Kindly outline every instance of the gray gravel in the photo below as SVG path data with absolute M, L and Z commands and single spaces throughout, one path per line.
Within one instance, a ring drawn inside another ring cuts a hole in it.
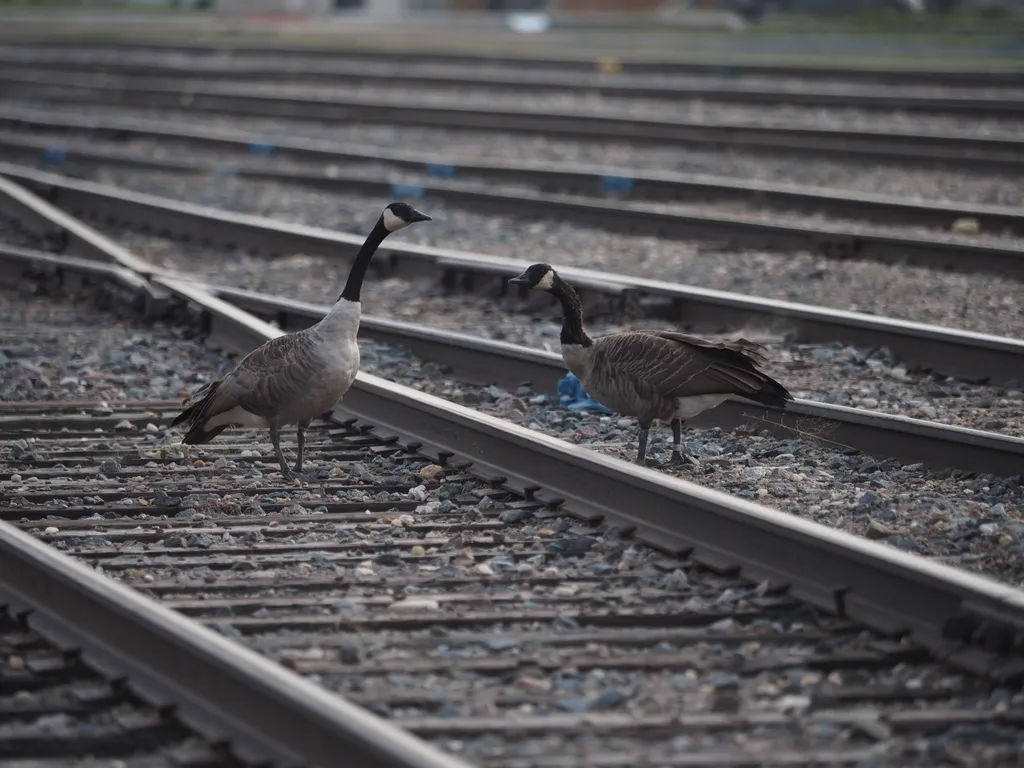
M 893 195 L 918 200 L 938 199 L 1014 206 L 1024 204 L 1024 188 L 1018 175 L 909 168 L 866 163 L 819 160 L 794 156 L 696 149 L 684 145 L 634 146 L 627 143 L 580 142 L 534 136 L 439 129 L 244 118 L 244 131 L 263 134 L 268 140 L 280 136 L 369 144 L 386 152 L 390 148 L 431 155 L 450 162 L 464 159 L 570 163 L 615 167 L 703 173 L 774 182 L 782 181 L 844 190 Z M 239 129 L 239 119 L 167 110 L 110 108 L 8 101 L 9 107 L 99 117 L 145 118 L 186 125 L 201 124 L 222 129 Z
M 89 298 L 74 302 L 36 294 L 28 305 L 23 298 L 37 293 L 35 283 L 7 286 L 0 294 L 0 325 L 4 329 L 0 342 L 0 401 L 13 402 L 28 400 L 92 400 L 112 402 L 150 398 L 179 399 L 198 386 L 197 371 L 228 371 L 231 365 L 220 355 L 209 351 L 189 339 L 188 329 L 147 324 L 130 315 L 119 317 L 108 310 L 97 309 Z
M 583 267 L 867 313 L 1016 338 L 1024 338 L 1024 293 L 1019 282 L 998 276 L 934 272 L 925 268 L 857 261 L 832 261 L 808 252 L 780 253 L 723 250 L 707 243 L 667 240 L 654 237 L 614 235 L 568 223 L 526 220 L 510 216 L 473 214 L 436 200 L 424 201 L 435 220 L 432 225 L 403 233 L 403 239 L 428 245 Z M 197 203 L 345 231 L 362 233 L 378 207 L 361 196 L 325 193 L 287 186 L 228 179 L 160 173 L 106 169 L 88 172 L 90 177 L 107 183 Z

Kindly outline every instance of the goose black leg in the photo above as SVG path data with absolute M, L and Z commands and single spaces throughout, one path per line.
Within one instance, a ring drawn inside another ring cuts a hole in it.
M 639 436 L 638 452 L 635 463 L 644 467 L 645 465 L 648 437 L 651 424 L 649 421 L 647 424 L 640 423 Z
M 670 468 L 680 466 L 688 462 L 698 466 L 697 460 L 686 453 L 681 437 L 682 420 L 678 418 L 674 418 L 671 423 L 673 438 L 672 456 L 669 460 L 663 463 L 649 465 L 655 468 Z
M 305 439 L 305 432 L 309 425 L 309 421 L 303 423 L 299 423 L 297 429 L 298 454 L 294 469 L 286 475 L 291 479 L 297 479 L 302 482 L 315 482 L 317 478 L 313 476 L 314 473 L 302 473 L 303 458 Z
M 299 423 L 297 427 L 297 439 L 298 445 L 297 454 L 297 458 L 294 470 L 296 474 L 302 473 L 303 456 L 305 440 L 305 431 L 308 427 L 310 423 Z
M 281 468 L 282 475 L 288 478 L 290 475 L 290 470 L 286 461 L 280 445 L 280 434 L 277 428 L 272 427 L 269 429 L 271 441 L 273 446 Z

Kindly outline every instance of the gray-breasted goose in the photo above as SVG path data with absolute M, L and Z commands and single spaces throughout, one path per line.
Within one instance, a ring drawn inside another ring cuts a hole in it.
M 224 378 L 205 385 L 184 401 L 185 410 L 173 420 L 172 427 L 184 424 L 188 430 L 181 442 L 187 444 L 207 444 L 229 426 L 268 429 L 283 474 L 286 478 L 308 480 L 302 473 L 304 433 L 313 419 L 330 410 L 349 390 L 359 370 L 360 358 L 357 336 L 361 312 L 360 291 L 369 264 L 378 247 L 388 235 L 416 222 L 432 220 L 406 203 L 394 202 L 386 206 L 357 254 L 341 296 L 323 319 L 309 328 L 272 339 L 250 353 Z M 280 428 L 297 424 L 298 453 L 294 470 L 289 470 L 280 446 Z
M 676 332 L 651 330 L 626 331 L 592 339 L 584 331 L 582 304 L 575 290 L 548 264 L 535 264 L 508 282 L 551 293 L 560 301 L 563 311 L 563 324 L 560 337 L 563 359 L 567 367 L 579 380 L 590 397 L 615 412 L 637 418 L 640 426 L 637 464 L 645 464 L 649 429 L 655 420 L 670 421 L 673 433 L 673 456 L 665 466 L 682 462 L 685 452 L 681 439 L 681 423 L 731 398 L 782 408 L 793 398 L 782 385 L 757 369 L 756 364 L 765 362 L 761 346 L 746 340 L 715 342 Z

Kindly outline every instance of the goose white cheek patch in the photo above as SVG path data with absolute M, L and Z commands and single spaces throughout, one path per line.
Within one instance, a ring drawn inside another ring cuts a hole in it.
M 383 219 L 385 227 L 389 232 L 393 232 L 402 228 L 403 228 L 409 224 L 403 220 L 389 209 L 385 209 L 383 213 Z
M 536 284 L 535 289 L 540 290 L 550 290 L 553 285 L 553 272 L 547 271 L 538 283 Z

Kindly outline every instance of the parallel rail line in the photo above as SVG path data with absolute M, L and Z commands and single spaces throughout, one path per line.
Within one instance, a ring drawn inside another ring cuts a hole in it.
M 804 89 L 773 89 L 762 84 L 745 86 L 714 84 L 701 85 L 655 84 L 629 80 L 615 75 L 538 76 L 520 71 L 507 74 L 481 73 L 470 70 L 448 74 L 423 72 L 406 69 L 387 71 L 367 67 L 365 63 L 321 62 L 276 60 L 255 63 L 218 59 L 194 59 L 187 63 L 151 61 L 151 53 L 144 59 L 100 59 L 70 55 L 54 57 L 4 55 L 0 50 L 0 62 L 8 72 L 48 71 L 62 73 L 129 74 L 134 77 L 195 78 L 236 82 L 281 82 L 318 84 L 395 85 L 410 87 L 474 88 L 496 93 L 507 92 L 596 94 L 607 97 L 677 101 L 698 99 L 718 103 L 849 108 L 1011 118 L 1024 116 L 1024 101 L 1016 97 L 978 96 L 926 96 L 911 94 L 888 94 L 862 90 L 841 92 Z
M 788 330 L 811 342 L 842 340 L 859 346 L 886 346 L 905 363 L 969 381 L 1011 382 L 1019 380 L 1024 364 L 1024 341 L 856 313 L 590 270 L 566 267 L 561 271 L 579 287 L 593 315 L 604 312 L 670 319 L 680 326 L 706 332 L 738 329 L 750 324 Z M 294 253 L 337 258 L 360 243 L 358 237 L 323 229 L 204 207 L 7 164 L 0 164 L 0 175 L 22 183 L 62 209 L 111 224 L 146 229 L 160 235 L 189 239 L 270 256 Z M 395 276 L 437 275 L 446 290 L 471 290 L 499 297 L 514 295 L 505 281 L 529 265 L 526 261 L 395 242 L 383 245 L 371 268 Z M 85 237 L 75 238 L 90 256 L 98 251 Z M 53 231 L 51 224 L 41 224 L 43 231 Z
M 773 250 L 809 249 L 829 258 L 874 260 L 958 271 L 998 274 L 1018 279 L 1024 278 L 1024 250 L 1011 246 L 950 241 L 938 236 L 915 236 L 873 232 L 866 228 L 837 225 L 811 227 L 729 215 L 654 210 L 636 203 L 492 191 L 439 179 L 428 183 L 395 183 L 367 176 L 244 165 L 211 165 L 209 161 L 159 159 L 102 148 L 62 148 L 47 142 L 0 134 L 0 156 L 50 167 L 65 165 L 86 168 L 115 166 L 207 174 L 211 172 L 262 181 L 308 186 L 337 192 L 440 199 L 469 210 L 526 215 L 574 222 L 613 232 L 654 234 L 664 238 L 707 240 L 728 247 L 752 247 Z M 999 220 L 1024 224 L 1024 216 L 1002 215 Z
M 575 140 L 682 143 L 828 156 L 854 160 L 920 163 L 1006 171 L 1024 167 L 1024 140 L 1006 137 L 981 137 L 965 133 L 936 133 L 827 129 L 730 123 L 699 123 L 648 118 L 587 115 L 564 111 L 448 106 L 368 99 L 274 94 L 259 86 L 116 76 L 63 76 L 51 73 L 20 73 L 0 71 L 0 92 L 6 96 L 34 100 L 44 99 L 68 103 L 150 107 L 239 115 L 409 125 L 567 136 Z
M 548 57 L 444 52 L 359 50 L 354 47 L 343 49 L 324 49 L 268 46 L 248 47 L 244 44 L 186 45 L 155 42 L 150 43 L 96 42 L 75 40 L 74 49 L 110 53 L 174 53 L 230 57 L 235 55 L 337 61 L 378 61 L 391 64 L 446 64 L 466 66 L 507 66 L 517 69 L 541 68 L 563 71 L 593 71 L 609 65 L 629 74 L 669 74 L 744 77 L 748 76 L 794 78 L 806 80 L 831 80 L 885 84 L 955 85 L 980 86 L 1024 86 L 1024 71 L 991 69 L 929 69 L 776 65 L 728 62 L 698 62 L 670 59 L 636 59 L 565 57 Z M 2 39 L 2 45 L 13 50 L 32 48 L 63 54 L 68 48 L 67 41 L 51 43 L 41 38 Z
M 529 184 L 544 192 L 610 196 L 630 200 L 714 202 L 740 200 L 779 208 L 789 212 L 825 213 L 888 223 L 922 225 L 947 229 L 960 217 L 976 218 L 982 231 L 1024 234 L 1024 213 L 1016 208 L 936 200 L 914 201 L 897 197 L 703 175 L 569 164 L 505 163 L 387 151 L 379 147 L 254 134 L 147 120 L 85 117 L 15 109 L 0 110 L 0 124 L 19 131 L 46 130 L 75 136 L 80 133 L 114 139 L 141 138 L 182 142 L 215 149 L 238 151 L 248 157 L 272 156 L 303 161 L 357 163 L 375 162 L 442 180 L 460 179 Z M 70 150 L 51 140 L 0 135 L 0 141 L 12 155 L 52 165 L 75 159 L 80 150 Z M 980 269 L 984 260 L 974 253 L 970 269 Z M 814 245 L 825 247 L 820 234 Z
M 979 689 L 967 679 L 943 691 L 888 684 L 861 690 L 821 691 L 826 710 L 806 715 L 738 711 L 725 696 L 712 713 L 689 715 L 679 706 L 653 714 L 554 712 L 553 694 L 536 688 L 524 698 L 508 692 L 509 675 L 564 668 L 710 673 L 734 669 L 740 684 L 765 670 L 875 670 L 943 663 L 1006 686 L 1024 683 L 1024 593 L 569 444 L 361 372 L 330 420 L 315 425 L 310 447 L 352 462 L 368 452 L 391 466 L 389 493 L 410 488 L 433 462 L 432 493 L 443 478 L 456 494 L 454 507 L 416 510 L 409 529 L 388 520 L 408 502 L 368 508 L 358 478 L 324 482 L 325 497 L 283 501 L 269 510 L 243 511 L 273 489 L 232 484 L 220 489 L 243 514 L 222 511 L 200 484 L 209 470 L 147 448 L 147 431 L 116 431 L 124 416 L 167 424 L 168 403 L 138 403 L 134 412 L 68 413 L 69 405 L 47 404 L 4 410 L 5 435 L 34 439 L 31 455 L 9 458 L 2 489 L 24 495 L 0 514 L 80 560 L 123 576 L 160 599 L 159 607 L 16 532 L 0 537 L 0 583 L 17 585 L 31 608 L 98 633 L 114 652 L 125 646 L 122 617 L 138 628 L 128 649 L 148 663 L 129 677 L 165 670 L 167 645 L 186 674 L 175 681 L 208 707 L 218 704 L 267 738 L 290 733 L 312 763 L 330 765 L 343 753 L 368 766 L 423 768 L 461 765 L 408 735 L 381 742 L 397 725 L 443 747 L 485 734 L 491 747 L 475 761 L 486 768 L 509 768 L 524 761 L 546 768 L 592 765 L 593 754 L 537 752 L 536 735 L 594 730 L 628 741 L 599 746 L 604 766 L 676 763 L 680 747 L 656 743 L 666 735 L 760 731 L 775 742 L 776 752 L 792 763 L 847 763 L 879 758 L 892 741 L 973 724 L 1024 728 L 1020 714 L 966 707 Z M 6 210 L 37 230 L 65 228 L 65 246 L 80 248 L 95 261 L 65 259 L 50 268 L 123 291 L 130 276 L 143 305 L 159 315 L 192 308 L 204 317 L 211 345 L 243 353 L 281 332 L 191 282 L 161 275 L 83 224 L 4 179 Z M 613 568 L 555 579 L 538 569 L 509 580 L 493 555 L 496 531 L 521 547 L 506 557 L 511 566 L 549 561 L 555 552 L 604 546 L 617 558 L 634 542 L 653 546 L 687 598 L 710 599 L 728 590 L 739 602 L 684 609 L 677 588 L 641 586 L 644 572 Z M 455 672 L 498 681 L 497 695 L 485 711 L 445 711 L 452 698 L 431 698 L 422 684 L 410 690 L 395 678 L 441 681 Z M 284 661 L 293 671 L 327 680 L 359 680 L 345 695 L 370 707 L 423 711 L 394 715 L 391 726 L 304 682 L 301 699 L 295 677 L 237 648 L 240 643 Z M 72 484 L 63 505 L 48 504 L 23 477 L 45 475 L 56 459 Z M 869 740 L 812 748 L 801 735 L 821 722 L 860 730 Z M 146 453 L 147 464 L 111 470 L 112 481 L 96 487 L 96 441 L 127 457 Z M 756 740 L 752 749 L 686 749 L 687 756 L 747 766 L 764 762 Z M 508 517 L 543 522 L 570 515 L 578 521 L 541 546 Z M 754 637 L 762 651 L 738 668 L 729 654 L 702 652 L 708 644 L 739 648 Z M 209 461 L 247 462 L 231 436 L 202 450 Z M 216 627 L 239 642 L 208 641 L 204 665 L 189 666 L 206 635 L 195 623 Z M 118 501 L 107 518 L 74 501 L 74 491 Z M 490 644 L 509 652 L 495 657 L 441 655 L 441 650 Z M 455 556 L 480 566 L 466 576 L 446 574 L 442 566 Z M 865 716 L 859 701 L 890 701 L 881 715 Z M 626 645 L 625 654 L 594 655 L 593 643 Z M 138 476 L 138 489 L 124 494 L 120 479 Z M 681 646 L 679 652 L 647 652 L 665 641 Z M 234 577 L 252 567 L 270 576 Z M 780 629 L 756 631 L 764 620 Z M 174 643 L 159 633 L 175 628 Z M 178 508 L 204 512 L 179 517 Z M 273 467 L 250 455 L 253 466 Z

